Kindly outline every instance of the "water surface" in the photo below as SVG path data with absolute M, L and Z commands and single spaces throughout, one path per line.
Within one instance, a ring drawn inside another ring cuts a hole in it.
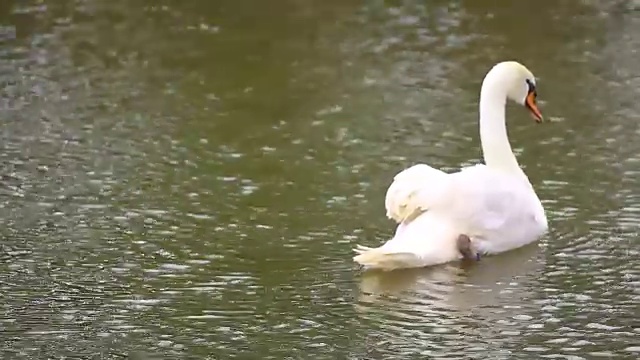
M 98 0 L 49 2 L 8 0 L 0 3 L 0 220 L 0 346 L 3 358 L 180 359 L 424 359 L 637 358 L 640 354 L 639 302 L 640 148 L 639 15 L 632 2 L 575 2 L 499 5 L 495 2 L 339 1 L 114 1 Z M 491 64 L 506 59 L 519 59 L 537 74 L 542 111 L 551 122 L 537 126 L 521 108 L 508 107 L 511 142 L 547 210 L 551 231 L 539 243 L 465 267 L 456 264 L 392 273 L 362 273 L 352 262 L 352 248 L 358 243 L 373 246 L 390 238 L 395 227 L 384 216 L 383 194 L 396 171 L 420 161 L 449 170 L 480 162 L 476 106 L 480 82 Z

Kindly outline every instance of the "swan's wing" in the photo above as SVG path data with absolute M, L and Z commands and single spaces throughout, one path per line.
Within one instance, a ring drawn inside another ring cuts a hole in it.
M 511 175 L 493 170 L 482 164 L 465 168 L 459 172 L 449 174 L 424 164 L 418 164 L 404 170 L 396 175 L 386 194 L 385 203 L 387 216 L 399 223 L 398 232 L 419 215 L 426 211 L 436 211 L 448 217 L 457 224 L 461 233 L 480 235 L 519 221 L 529 214 L 531 207 L 530 185 L 518 175 Z
M 440 204 L 447 196 L 451 183 L 449 174 L 425 164 L 417 164 L 398 173 L 389 187 L 386 194 L 385 203 L 387 217 L 394 220 L 398 223 L 408 223 L 418 215 Z
M 451 185 L 454 190 L 451 199 L 449 211 L 456 218 L 456 222 L 463 225 L 461 230 L 471 233 L 481 234 L 500 228 L 526 216 L 530 209 L 530 187 L 525 180 L 520 178 L 516 175 L 510 175 L 495 171 L 483 165 L 477 165 L 452 174 Z

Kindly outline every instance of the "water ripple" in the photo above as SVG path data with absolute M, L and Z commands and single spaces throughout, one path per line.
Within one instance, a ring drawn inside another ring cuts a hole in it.
M 0 166 L 0 218 L 2 222 L 0 252 L 0 330 L 5 358 L 72 356 L 87 358 L 308 358 L 321 359 L 460 358 L 550 358 L 637 357 L 639 328 L 634 322 L 640 291 L 637 232 L 640 207 L 637 109 L 635 17 L 600 2 L 566 2 L 552 8 L 528 5 L 496 6 L 481 3 L 423 2 L 253 2 L 251 6 L 205 2 L 131 5 L 127 2 L 105 1 L 47 3 L 30 1 L 0 5 Z M 449 171 L 478 162 L 477 96 L 480 79 L 492 61 L 518 53 L 540 77 L 540 100 L 551 123 L 536 127 L 520 109 L 509 109 L 509 129 L 514 148 L 546 207 L 552 230 L 538 244 L 467 267 L 454 264 L 428 269 L 388 273 L 361 273 L 351 262 L 354 243 L 380 243 L 392 235 L 393 224 L 384 217 L 383 194 L 395 172 L 420 160 Z

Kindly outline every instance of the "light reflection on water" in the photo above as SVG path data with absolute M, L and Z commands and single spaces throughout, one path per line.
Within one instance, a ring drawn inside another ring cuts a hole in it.
M 0 339 L 5 357 L 57 356 L 167 358 L 392 358 L 403 357 L 494 358 L 637 356 L 639 329 L 634 321 L 640 294 L 637 231 L 640 205 L 635 177 L 639 171 L 635 74 L 638 22 L 628 8 L 585 2 L 553 6 L 462 4 L 447 2 L 362 5 L 352 1 L 313 3 L 301 1 L 248 6 L 197 1 L 188 6 L 167 2 L 94 1 L 53 4 L 6 2 L 0 4 L 0 151 L 0 214 L 3 224 L 0 246 Z M 526 63 L 540 78 L 540 96 L 550 124 L 535 126 L 521 109 L 508 108 L 509 128 L 514 148 L 547 208 L 552 232 L 537 244 L 463 268 L 455 263 L 435 268 L 387 273 L 361 273 L 350 260 L 354 243 L 378 244 L 390 236 L 394 226 L 385 219 L 381 197 L 394 173 L 419 160 L 447 169 L 479 162 L 476 97 L 482 76 L 493 62 L 515 57 Z

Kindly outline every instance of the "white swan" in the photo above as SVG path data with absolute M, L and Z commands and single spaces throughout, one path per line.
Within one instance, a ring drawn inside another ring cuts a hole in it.
M 527 177 L 519 166 L 508 140 L 505 119 L 506 100 L 510 99 L 527 107 L 537 122 L 542 122 L 543 118 L 536 104 L 536 83 L 533 74 L 523 65 L 514 61 L 500 62 L 488 72 L 483 81 L 480 93 L 480 137 L 485 164 L 468 167 L 458 172 L 449 174 L 425 164 L 417 164 L 397 174 L 387 191 L 385 202 L 387 216 L 399 223 L 394 237 L 378 248 L 357 246 L 354 261 L 366 267 L 387 270 L 428 266 L 457 260 L 470 256 L 467 252 L 473 249 L 473 255 L 498 253 L 517 248 L 537 240 L 548 231 L 548 225 L 543 207 Z M 465 249 L 464 238 L 467 242 Z

